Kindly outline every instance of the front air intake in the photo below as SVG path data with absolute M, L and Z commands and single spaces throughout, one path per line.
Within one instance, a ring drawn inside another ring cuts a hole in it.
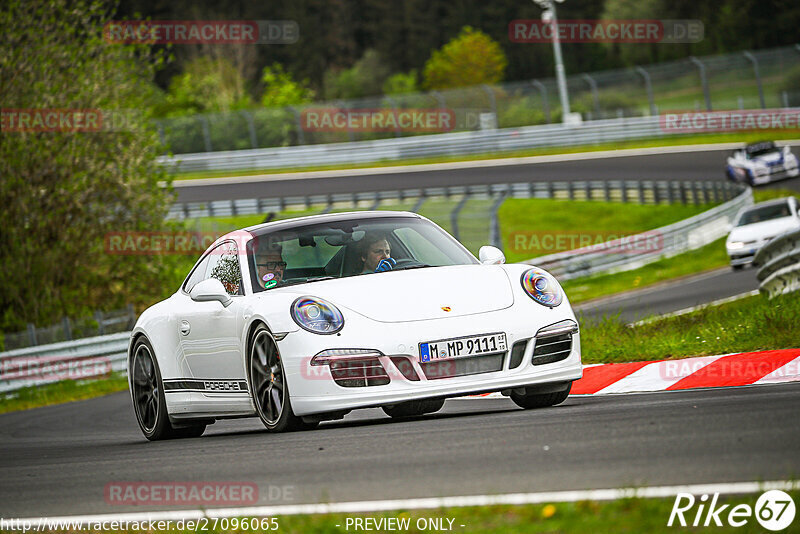
M 332 377 L 337 385 L 344 387 L 361 387 L 385 385 L 390 383 L 390 379 L 379 359 L 374 358 L 346 359 L 331 361 L 329 365 Z
M 555 336 L 552 336 L 536 339 L 532 360 L 532 365 L 542 365 L 557 362 L 565 359 L 570 355 L 572 348 L 572 334 L 568 333 Z

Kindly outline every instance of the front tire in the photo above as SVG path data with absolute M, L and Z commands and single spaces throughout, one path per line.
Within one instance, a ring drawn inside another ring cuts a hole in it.
M 301 418 L 294 415 L 291 405 L 290 396 L 282 362 L 276 341 L 267 328 L 262 324 L 257 327 L 252 337 L 248 362 L 250 384 L 252 393 L 252 398 L 258 414 L 267 431 L 276 433 L 310 428 L 314 425 L 304 423 Z
M 195 437 L 202 435 L 206 427 L 206 423 L 190 423 L 185 426 L 175 427 L 170 423 L 169 416 L 167 412 L 163 383 L 159 368 L 151 345 L 145 337 L 140 337 L 134 346 L 131 364 L 131 387 L 134 409 L 141 431 L 148 440 L 153 441 L 168 439 Z
M 511 398 L 519 407 L 526 409 L 533 409 L 554 406 L 560 404 L 568 397 L 572 383 L 570 382 L 565 389 L 558 391 L 547 393 L 520 394 L 515 392 L 511 392 Z

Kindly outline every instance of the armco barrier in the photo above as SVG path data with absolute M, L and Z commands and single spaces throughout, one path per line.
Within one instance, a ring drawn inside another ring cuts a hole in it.
M 173 169 L 184 172 L 291 168 L 324 165 L 355 164 L 429 157 L 509 152 L 534 148 L 576 146 L 665 136 L 670 134 L 664 132 L 659 115 L 592 121 L 574 125 L 556 124 L 406 137 L 353 142 L 186 154 L 158 157 L 159 162 Z M 798 111 L 796 108 L 785 108 L 784 112 Z
M 66 379 L 91 378 L 106 375 L 113 371 L 125 371 L 127 350 L 130 337 L 130 331 L 113 334 L 21 349 L 0 353 L 0 392 L 7 392 L 29 386 L 55 382 Z
M 751 188 L 745 188 L 737 197 L 698 215 L 661 228 L 610 242 L 602 248 L 590 247 L 562 252 L 531 259 L 527 262 L 547 270 L 562 280 L 567 280 L 590 275 L 634 269 L 658 260 L 701 247 L 727 234 L 728 226 L 740 209 L 753 203 L 753 197 Z M 651 249 L 645 244 L 654 239 L 658 239 L 658 246 Z
M 800 290 L 800 230 L 794 230 L 775 237 L 759 250 L 754 258 L 753 262 L 759 269 L 757 276 L 760 283 L 760 291 L 772 298 L 778 295 Z

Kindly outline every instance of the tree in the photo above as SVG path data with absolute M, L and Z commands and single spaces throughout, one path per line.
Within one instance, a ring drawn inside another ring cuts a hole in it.
M 161 115 L 167 117 L 192 115 L 200 113 L 221 112 L 246 108 L 252 104 L 245 87 L 245 82 L 240 73 L 228 59 L 199 56 L 187 63 L 182 73 L 171 80 L 166 100 L 166 108 Z
M 507 62 L 506 58 L 499 44 L 481 31 L 465 26 L 458 36 L 433 53 L 425 64 L 424 71 L 424 84 L 427 89 L 443 89 L 481 84 L 494 84 L 502 81 Z
M 389 76 L 390 70 L 376 50 L 369 49 L 351 68 L 337 71 L 333 69 L 326 72 L 324 82 L 326 99 L 349 99 L 380 95 L 385 81 Z
M 27 322 L 50 324 L 65 315 L 75 316 L 93 309 L 121 308 L 126 302 L 146 303 L 173 289 L 163 288 L 169 262 L 166 258 L 112 255 L 103 250 L 106 232 L 128 230 L 146 231 L 160 228 L 170 200 L 160 182 L 170 183 L 170 178 L 154 161 L 161 151 L 158 136 L 148 121 L 148 106 L 156 91 L 150 81 L 161 60 L 141 47 L 108 44 L 102 40 L 102 27 L 112 17 L 100 4 L 86 0 L 9 0 L 0 15 L 5 37 L 0 45 L 0 91 L 6 109 L 0 143 L 0 255 L 0 329 L 19 329 Z M 128 123 L 109 124 L 105 118 L 99 131 L 27 131 L 11 128 L 9 110 L 77 109 L 111 111 L 127 116 Z
M 261 103 L 266 107 L 280 107 L 291 106 L 308 103 L 313 101 L 315 95 L 314 91 L 307 87 L 308 83 L 306 79 L 302 83 L 294 81 L 289 73 L 285 72 L 281 64 L 276 63 L 263 69 L 261 81 L 264 85 L 264 91 L 261 98 Z
M 417 79 L 418 78 L 416 69 L 412 69 L 409 73 L 397 73 L 389 77 L 383 85 L 383 93 L 389 95 L 411 93 L 417 92 L 419 91 Z

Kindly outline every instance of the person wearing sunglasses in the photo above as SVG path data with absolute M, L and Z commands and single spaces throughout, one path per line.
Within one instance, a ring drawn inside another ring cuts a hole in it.
M 275 244 L 266 248 L 256 256 L 256 262 L 258 281 L 260 286 L 267 289 L 277 286 L 282 280 L 287 263 L 282 259 L 282 246 Z

